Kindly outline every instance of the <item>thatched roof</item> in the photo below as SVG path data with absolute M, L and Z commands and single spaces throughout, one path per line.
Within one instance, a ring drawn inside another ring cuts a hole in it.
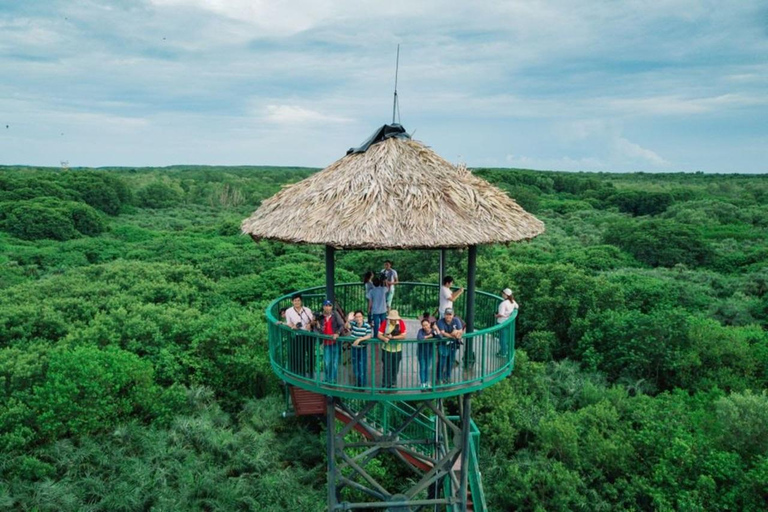
M 288 186 L 264 202 L 241 226 L 243 233 L 251 235 L 255 239 L 270 239 L 288 242 L 330 245 L 339 248 L 450 248 L 481 244 L 513 242 L 532 238 L 544 232 L 544 224 L 519 206 L 504 192 L 468 171 L 466 167 L 453 165 L 419 142 L 403 138 L 390 138 L 371 145 L 365 152 L 348 154 L 325 169 L 297 183 Z

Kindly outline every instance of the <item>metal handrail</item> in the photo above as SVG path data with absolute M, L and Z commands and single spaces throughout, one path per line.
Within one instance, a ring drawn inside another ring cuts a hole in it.
M 270 360 L 274 370 L 283 380 L 303 388 L 323 394 L 349 398 L 362 398 L 368 400 L 418 400 L 439 398 L 458 395 L 479 390 L 501 380 L 513 370 L 514 357 L 515 314 L 504 323 L 498 324 L 494 316 L 501 298 L 482 291 L 476 292 L 475 326 L 482 328 L 463 336 L 463 345 L 454 352 L 442 340 L 422 342 L 415 339 L 414 333 L 407 332 L 408 339 L 397 341 L 402 348 L 399 355 L 392 355 L 384 343 L 376 339 L 366 342 L 367 349 L 357 360 L 365 360 L 366 377 L 364 386 L 356 379 L 351 351 L 341 349 L 355 339 L 347 335 L 331 343 L 332 337 L 314 332 L 292 329 L 278 321 L 279 308 L 290 307 L 290 297 L 296 293 L 301 293 L 306 307 L 318 312 L 325 295 L 322 285 L 285 295 L 274 300 L 267 308 Z M 436 284 L 401 282 L 397 286 L 393 307 L 404 317 L 420 317 L 422 312 L 436 310 L 439 288 Z M 337 302 L 348 311 L 363 309 L 365 300 L 363 283 L 345 283 L 334 286 Z M 337 375 L 327 373 L 324 358 L 326 343 L 335 348 L 329 350 L 329 362 L 338 359 Z M 421 362 L 426 362 L 430 389 L 424 391 L 420 386 L 418 371 Z M 460 318 L 466 307 L 465 294 L 453 304 Z M 504 338 L 509 340 L 507 354 L 499 356 Z M 395 372 L 395 359 L 401 359 L 405 372 Z M 387 386 L 392 383 L 397 383 L 393 390 Z

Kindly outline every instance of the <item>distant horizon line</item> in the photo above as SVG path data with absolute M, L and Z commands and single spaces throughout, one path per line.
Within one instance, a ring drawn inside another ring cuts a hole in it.
M 65 170 L 122 170 L 192 168 L 252 168 L 319 170 L 326 168 L 324 167 L 293 165 L 249 164 L 181 164 L 159 165 L 143 165 L 139 166 L 127 165 L 79 166 L 59 166 L 24 164 L 0 164 L 0 170 L 11 168 L 31 169 L 60 171 Z M 515 167 L 473 166 L 466 165 L 469 170 L 477 170 L 524 171 L 548 173 L 585 174 L 614 175 L 636 175 L 640 174 L 657 175 L 705 175 L 716 176 L 720 175 L 729 176 L 768 176 L 768 170 L 761 172 L 740 172 L 736 171 L 730 172 L 722 171 L 718 172 L 704 171 L 622 171 L 570 170 L 539 169 Z

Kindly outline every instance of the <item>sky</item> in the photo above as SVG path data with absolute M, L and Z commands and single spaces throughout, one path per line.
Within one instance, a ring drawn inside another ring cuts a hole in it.
M 634 0 L 420 1 L 314 0 L 0 0 L 0 165 L 161 166 L 177 164 L 327 166 L 367 138 L 380 125 L 391 122 L 397 45 L 401 45 L 398 87 L 400 121 L 410 133 L 450 161 L 474 167 L 510 167 L 567 171 L 768 173 L 768 4 L 763 0 Z

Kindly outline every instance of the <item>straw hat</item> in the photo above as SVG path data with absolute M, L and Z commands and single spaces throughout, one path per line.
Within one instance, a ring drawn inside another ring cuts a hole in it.
M 388 321 L 389 320 L 402 320 L 397 310 L 391 309 L 387 316 Z

